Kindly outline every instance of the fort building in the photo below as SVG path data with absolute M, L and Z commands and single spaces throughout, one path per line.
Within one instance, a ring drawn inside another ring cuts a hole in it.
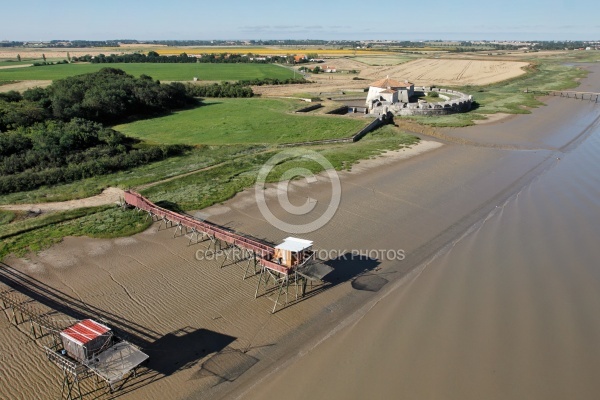
M 399 116 L 426 115 L 443 115 L 470 111 L 473 99 L 471 95 L 448 89 L 425 86 L 416 86 L 407 80 L 401 81 L 389 77 L 379 80 L 370 85 L 366 101 L 366 114 L 375 115 L 385 115 L 389 113 Z
M 374 82 L 370 85 L 366 101 L 367 107 L 372 108 L 374 104 L 382 103 L 383 106 L 385 102 L 389 105 L 400 102 L 409 103 L 410 99 L 414 94 L 414 84 L 407 81 L 401 82 L 397 80 L 389 78 L 389 76 L 383 79 Z

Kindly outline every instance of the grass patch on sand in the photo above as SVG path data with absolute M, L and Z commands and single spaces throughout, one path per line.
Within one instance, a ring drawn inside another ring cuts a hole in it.
M 7 224 L 8 224 L 14 220 L 16 216 L 14 212 L 6 210 L 0 210 L 0 226 Z
M 504 113 L 513 114 L 526 114 L 531 113 L 530 108 L 535 108 L 545 104 L 538 100 L 537 96 L 553 90 L 561 90 L 573 88 L 579 84 L 577 80 L 586 76 L 587 72 L 581 69 L 552 62 L 542 62 L 530 68 L 526 75 L 509 81 L 486 86 L 465 86 L 454 89 L 472 95 L 475 102 L 475 108 L 467 113 L 428 117 L 424 116 L 408 117 L 417 122 L 433 126 L 446 127 L 458 127 L 472 125 L 474 120 L 485 119 L 484 114 Z
M 111 238 L 131 235 L 142 231 L 151 225 L 151 221 L 145 221 L 145 214 L 140 213 L 126 212 L 119 208 L 112 206 L 84 208 L 38 216 L 9 224 L 0 226 L 0 260 L 10 254 L 20 257 L 29 252 L 37 252 L 59 242 L 66 236 L 86 236 L 98 238 Z
M 286 79 L 294 77 L 294 72 L 286 68 L 271 64 L 225 64 L 191 63 L 178 64 L 174 63 L 122 63 L 100 64 L 74 63 L 32 67 L 0 69 L 0 81 L 13 80 L 55 80 L 77 75 L 94 72 L 106 67 L 122 69 L 127 73 L 136 76 L 143 74 L 148 75 L 155 79 L 170 81 L 192 81 L 195 76 L 202 81 L 225 81 L 248 80 L 268 78 Z
M 251 98 L 249 99 L 213 99 L 206 101 L 204 105 L 190 110 L 181 111 L 162 117 L 142 120 L 116 126 L 113 128 L 129 136 L 140 138 L 151 143 L 180 144 L 188 144 L 192 145 L 205 144 L 215 145 L 222 144 L 267 144 L 290 143 L 326 139 L 350 137 L 367 124 L 368 120 L 336 116 L 321 116 L 292 114 L 293 111 L 304 106 L 296 101 L 284 99 L 267 99 Z

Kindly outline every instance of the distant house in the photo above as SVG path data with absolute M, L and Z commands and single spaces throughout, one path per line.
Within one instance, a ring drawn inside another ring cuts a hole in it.
M 294 60 L 296 63 L 305 62 L 307 61 L 307 59 L 306 55 L 295 55 L 294 58 Z
M 391 79 L 388 77 L 375 82 L 370 85 L 367 97 L 366 104 L 369 109 L 383 105 L 390 105 L 398 103 L 409 103 L 410 97 L 414 95 L 414 84 L 407 81 L 402 82 L 397 80 Z
M 333 73 L 337 72 L 337 70 L 335 66 L 331 66 L 327 65 L 323 68 L 322 67 L 323 72 L 328 73 Z

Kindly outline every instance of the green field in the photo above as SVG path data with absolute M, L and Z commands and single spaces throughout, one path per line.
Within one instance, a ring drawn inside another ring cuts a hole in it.
M 4 67 L 17 66 L 22 65 L 33 64 L 34 61 L 19 61 L 21 62 L 14 60 L 3 60 L 1 61 L 0 62 L 0 67 Z
M 143 74 L 148 75 L 155 79 L 170 81 L 191 81 L 195 77 L 204 81 L 230 81 L 269 78 L 285 79 L 294 77 L 293 71 L 273 64 L 209 64 L 205 63 L 191 64 L 122 63 L 106 64 L 85 64 L 65 64 L 20 68 L 0 69 L 0 81 L 37 80 L 55 80 L 86 73 L 94 72 L 107 67 L 122 69 L 129 74 L 136 76 Z
M 294 100 L 264 99 L 252 98 L 250 99 L 212 99 L 200 107 L 190 110 L 180 111 L 164 117 L 142 120 L 117 126 L 113 128 L 129 136 L 137 137 L 150 142 L 172 144 L 211 144 L 267 144 L 290 143 L 326 139 L 350 137 L 367 124 L 368 120 L 351 118 L 340 116 L 319 116 L 290 114 L 294 110 L 301 107 L 300 103 Z

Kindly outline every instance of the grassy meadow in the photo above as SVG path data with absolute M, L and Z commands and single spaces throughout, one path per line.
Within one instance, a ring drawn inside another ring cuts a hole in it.
M 200 145 L 251 144 L 269 144 L 290 143 L 324 139 L 350 137 L 367 124 L 368 120 L 334 116 L 322 116 L 291 114 L 294 110 L 300 108 L 301 104 L 294 100 L 250 98 L 252 99 L 208 99 L 203 106 L 189 110 L 180 111 L 163 117 L 136 121 L 128 124 L 117 125 L 113 128 L 127 135 L 155 143 Z
M 55 80 L 77 75 L 94 72 L 107 67 L 122 69 L 127 73 L 136 76 L 144 74 L 162 81 L 191 81 L 195 77 L 202 81 L 231 81 L 270 78 L 285 79 L 294 77 L 293 71 L 274 64 L 214 64 L 200 63 L 182 64 L 160 63 L 115 63 L 97 64 L 76 63 L 72 64 L 64 64 L 30 67 L 0 69 L 0 81 L 39 80 Z
M 280 150 L 274 149 L 266 149 L 263 151 L 241 156 L 229 162 L 215 166 L 195 174 L 191 174 L 143 189 L 141 193 L 154 201 L 167 200 L 177 204 L 181 209 L 188 210 L 200 209 L 229 199 L 239 192 L 255 184 L 257 174 L 263 164 Z M 420 141 L 417 137 L 405 133 L 400 129 L 392 125 L 387 125 L 367 135 L 360 141 L 355 143 L 311 146 L 310 149 L 319 152 L 328 159 L 337 170 L 350 170 L 352 166 L 360 160 L 374 157 L 386 151 L 399 149 L 413 145 Z M 277 181 L 282 172 L 293 167 L 304 167 L 315 173 L 321 172 L 323 167 L 316 163 L 306 160 L 289 160 L 276 167 L 268 178 L 269 181 Z

